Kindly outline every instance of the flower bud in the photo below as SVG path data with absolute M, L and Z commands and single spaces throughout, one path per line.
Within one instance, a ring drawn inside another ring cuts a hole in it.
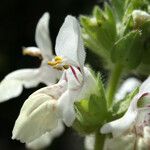
M 132 16 L 136 27 L 140 27 L 145 21 L 150 20 L 150 14 L 147 13 L 147 12 L 140 10 L 135 10 L 132 12 Z

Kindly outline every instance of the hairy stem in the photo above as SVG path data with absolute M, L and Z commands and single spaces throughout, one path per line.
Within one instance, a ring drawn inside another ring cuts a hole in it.
M 94 150 L 103 150 L 104 143 L 105 137 L 105 135 L 100 134 L 99 129 L 95 134 L 95 141 Z
M 112 106 L 113 100 L 114 97 L 116 92 L 119 81 L 122 73 L 123 69 L 122 65 L 118 64 L 116 64 L 113 69 L 110 75 L 110 76 L 107 87 L 107 96 L 108 104 L 108 108 Z

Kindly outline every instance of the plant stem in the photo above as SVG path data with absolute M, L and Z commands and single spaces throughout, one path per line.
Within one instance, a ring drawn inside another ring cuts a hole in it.
M 116 92 L 119 81 L 122 73 L 123 69 L 122 65 L 118 64 L 117 63 L 114 67 L 114 68 L 111 73 L 110 76 L 107 87 L 107 96 L 108 104 L 108 108 L 110 108 L 113 102 L 113 99 Z
M 104 143 L 105 137 L 105 135 L 100 134 L 99 129 L 95 134 L 95 141 L 94 150 L 103 150 Z

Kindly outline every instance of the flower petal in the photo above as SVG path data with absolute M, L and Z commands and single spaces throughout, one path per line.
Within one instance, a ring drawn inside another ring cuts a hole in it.
M 137 87 L 140 86 L 141 83 L 138 79 L 134 78 L 127 78 L 129 79 L 125 80 L 119 89 L 116 95 L 115 96 L 116 100 L 123 100 L 121 99 L 125 98 L 126 94 L 130 93 L 132 91 Z
M 13 135 L 12 139 L 17 139 L 21 141 L 22 142 L 28 143 L 36 139 L 41 136 L 47 132 L 49 132 L 56 127 L 58 122 L 57 113 L 57 102 L 52 96 L 44 94 L 38 93 L 40 94 L 35 94 L 30 96 L 24 103 L 19 116 L 15 123 L 15 125 L 13 131 Z
M 150 77 L 148 77 L 142 84 L 140 87 L 139 92 L 140 93 L 149 93 L 150 91 Z
M 59 98 L 58 103 L 58 107 L 60 110 L 63 120 L 67 126 L 71 126 L 74 120 L 75 120 L 75 116 L 74 103 L 76 101 L 78 101 L 84 98 L 86 98 L 88 97 L 95 92 L 96 82 L 95 80 L 87 68 L 84 68 L 85 74 L 85 79 L 83 83 L 82 84 L 78 84 L 75 82 L 78 82 L 73 80 L 76 80 L 76 77 L 71 75 L 71 73 L 68 69 L 67 71 L 69 72 L 65 73 L 69 76 L 67 76 L 68 82 L 68 90 Z M 80 77 L 81 74 L 75 70 L 76 71 L 77 79 L 78 77 L 80 82 L 81 82 Z M 75 84 L 77 85 L 72 85 Z
M 149 145 L 150 148 L 150 127 L 149 126 L 145 126 L 147 127 L 144 127 L 144 140 L 147 145 Z
M 85 138 L 84 142 L 84 146 L 86 150 L 94 150 L 95 138 L 94 134 L 90 135 L 87 135 Z
M 50 145 L 54 138 L 58 137 L 59 136 L 63 133 L 64 129 L 64 126 L 61 121 L 59 121 L 57 126 L 50 132 L 48 132 L 35 140 L 31 142 L 26 144 L 26 147 L 30 149 L 36 149 L 34 150 L 41 149 L 45 148 Z
M 73 122 L 75 119 L 75 114 L 74 105 L 75 97 L 77 96 L 78 92 L 72 92 L 69 90 L 68 90 L 59 98 L 58 103 L 58 108 L 60 113 L 61 111 L 60 115 L 62 119 L 67 126 L 71 126 Z
M 66 72 L 66 77 L 68 81 L 68 89 L 76 90 L 82 86 L 83 81 L 83 77 L 81 73 L 76 67 L 70 66 L 70 67 Z
M 44 58 L 44 59 L 48 60 L 52 59 L 53 55 L 52 54 L 52 46 L 49 33 L 49 15 L 48 13 L 44 13 L 44 14 L 40 19 L 38 23 L 36 28 L 35 39 L 36 43 L 40 49 L 42 54 Z
M 8 99 L 16 97 L 20 95 L 23 89 L 23 85 L 25 88 L 29 88 L 34 87 L 38 85 L 40 81 L 39 80 L 39 69 L 22 69 L 15 71 L 9 74 L 1 81 L 0 86 L 0 101 L 2 102 L 8 100 Z
M 143 135 L 144 136 L 141 136 L 138 138 L 136 144 L 137 142 L 136 149 L 141 150 L 149 150 L 150 148 L 150 127 L 149 126 L 145 126 L 142 132 Z
M 136 136 L 133 134 L 129 134 L 131 135 L 120 136 L 122 137 L 110 138 L 106 138 L 104 145 L 104 150 L 133 150 L 135 147 L 136 140 Z
M 60 114 L 57 106 L 58 101 L 57 101 L 60 96 L 65 92 L 66 88 L 66 81 L 63 80 L 57 84 L 43 88 L 42 88 L 35 92 L 27 99 L 23 105 L 18 118 L 16 121 L 13 131 L 13 139 L 17 139 L 21 141 L 22 142 L 28 143 L 38 138 L 47 132 L 49 132 L 55 128 L 57 126 L 60 115 L 59 117 L 59 113 Z
M 36 150 L 40 149 L 38 150 L 48 147 L 50 145 L 52 140 L 51 141 L 51 137 L 49 132 L 46 133 L 38 138 L 31 142 L 26 144 L 26 147 L 29 149 Z
M 147 13 L 147 12 L 140 10 L 135 10 L 132 12 L 132 16 L 134 21 L 141 20 L 146 20 L 150 19 L 150 14 Z
M 112 133 L 113 135 L 113 137 L 117 137 L 121 135 L 132 127 L 135 122 L 136 118 L 137 120 L 138 111 L 136 107 L 137 102 L 139 98 L 138 96 L 135 96 L 130 105 L 127 111 L 124 115 L 124 116 L 119 119 L 116 120 L 109 123 L 106 123 L 105 126 L 104 124 L 100 130 L 101 133 L 103 134 Z
M 83 42 L 81 38 L 81 34 L 80 27 L 76 18 L 68 15 L 65 19 L 65 20 L 60 30 L 56 39 L 56 43 L 55 50 L 57 55 L 69 59 L 67 60 L 71 60 L 76 63 L 76 66 L 80 66 L 81 68 L 82 69 L 84 65 L 85 57 L 85 51 L 83 46 Z M 70 63 L 72 63 L 71 61 Z
M 32 56 L 35 57 L 40 57 L 38 58 L 42 57 L 42 55 L 40 49 L 36 47 L 23 47 L 23 54 L 26 55 Z
M 52 68 L 53 67 L 51 67 L 47 65 L 47 61 L 43 60 L 40 68 L 40 75 L 39 73 L 40 82 L 46 84 L 46 85 L 50 85 L 56 83 L 57 80 L 60 79 L 62 72 Z
M 97 94 L 97 82 L 91 73 L 89 69 L 90 68 L 84 67 L 84 77 L 83 84 L 80 90 L 80 94 L 79 92 L 77 99 L 75 100 L 78 101 L 84 98 L 88 98 L 91 94 Z
M 149 111 L 149 108 L 144 107 L 140 108 L 138 108 L 138 103 L 140 99 L 146 96 L 149 96 L 150 82 L 150 76 L 148 79 L 144 81 L 140 87 L 139 92 L 138 94 L 134 96 L 133 100 L 131 102 L 129 107 L 127 111 L 122 118 L 119 119 L 106 124 L 102 127 L 100 131 L 105 134 L 106 133 L 110 133 L 110 131 L 113 135 L 114 136 L 118 136 L 122 134 L 126 131 L 130 129 L 130 127 L 131 129 L 133 124 L 136 125 L 140 124 L 144 119 L 146 116 L 146 121 L 149 120 L 149 116 L 148 115 Z M 147 120 L 147 115 L 148 117 L 148 119 Z
M 136 132 L 137 134 L 142 135 L 143 133 L 144 127 L 149 126 L 150 126 L 150 109 L 148 108 L 142 108 L 141 110 L 141 107 L 138 111 L 138 115 L 135 123 Z

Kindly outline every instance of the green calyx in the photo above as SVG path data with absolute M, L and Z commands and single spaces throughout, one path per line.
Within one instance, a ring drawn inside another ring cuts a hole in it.
M 73 125 L 73 129 L 74 127 L 79 133 L 83 134 L 87 134 L 95 132 L 98 128 L 99 129 L 102 124 L 104 124 L 105 121 L 108 115 L 107 109 L 106 100 L 105 94 L 102 82 L 101 83 L 101 79 L 98 79 L 99 77 L 97 79 L 97 94 L 93 94 L 88 98 L 90 99 L 84 99 L 80 101 L 75 103 L 76 117 L 76 119 Z

